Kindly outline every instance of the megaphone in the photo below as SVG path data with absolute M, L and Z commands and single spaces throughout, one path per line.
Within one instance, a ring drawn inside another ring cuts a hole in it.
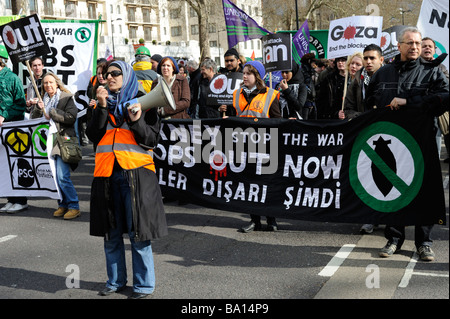
M 173 97 L 172 93 L 168 85 L 164 79 L 160 77 L 160 81 L 158 81 L 158 85 L 153 88 L 150 92 L 145 95 L 138 98 L 133 99 L 124 103 L 123 105 L 126 109 L 130 106 L 134 104 L 140 103 L 142 111 L 144 112 L 152 108 L 162 107 L 169 106 L 174 110 L 176 109 L 175 101 Z M 139 110 L 138 106 L 131 109 L 131 113 L 135 114 Z

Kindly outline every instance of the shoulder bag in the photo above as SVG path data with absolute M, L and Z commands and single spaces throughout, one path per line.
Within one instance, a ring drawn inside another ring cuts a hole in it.
M 447 110 L 445 113 L 438 117 L 438 120 L 439 126 L 443 135 L 445 135 L 449 134 L 449 113 Z
M 77 137 L 72 137 L 61 135 L 59 132 L 55 134 L 56 136 L 56 140 L 58 144 L 60 151 L 61 157 L 64 162 L 71 164 L 76 164 L 80 162 L 82 158 L 82 152 Z

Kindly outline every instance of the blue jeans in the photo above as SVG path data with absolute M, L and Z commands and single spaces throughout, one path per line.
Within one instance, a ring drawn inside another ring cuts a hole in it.
M 55 157 L 56 173 L 56 179 L 61 192 L 62 200 L 58 200 L 59 207 L 71 209 L 79 209 L 79 202 L 77 194 L 74 186 L 71 180 L 70 175 L 70 169 L 71 169 L 69 164 L 64 162 L 60 156 L 56 155 Z
M 431 248 L 433 241 L 431 238 L 431 233 L 434 225 L 415 225 L 415 230 L 414 237 L 415 245 L 417 249 L 423 245 L 430 246 Z M 404 242 L 405 238 L 405 226 L 386 225 L 384 233 L 387 240 L 388 238 L 388 242 L 397 245 L 397 249 L 400 249 Z
M 134 292 L 150 294 L 154 291 L 155 283 L 155 278 L 154 265 L 151 244 L 150 240 L 142 241 L 135 241 L 134 236 L 131 200 L 131 191 L 128 183 L 121 170 L 114 170 L 110 179 L 111 191 L 111 196 L 114 203 L 115 212 L 116 228 L 110 230 L 109 239 L 104 241 L 104 248 L 106 257 L 106 261 L 108 280 L 106 284 L 107 287 L 116 290 L 125 286 L 127 282 L 127 273 L 125 257 L 125 248 L 122 234 L 124 229 L 126 229 L 130 238 L 132 255 L 133 279 L 133 288 Z

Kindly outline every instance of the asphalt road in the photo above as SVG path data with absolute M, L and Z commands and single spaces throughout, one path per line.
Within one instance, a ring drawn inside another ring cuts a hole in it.
M 449 236 L 448 225 L 442 226 L 436 225 L 433 231 L 436 260 L 429 263 L 417 261 L 413 249 L 413 227 L 407 227 L 408 235 L 402 251 L 388 259 L 378 258 L 378 251 L 385 243 L 382 227 L 369 235 L 359 235 L 360 225 L 308 222 L 293 220 L 279 220 L 279 231 L 244 234 L 236 231 L 249 220 L 248 215 L 204 208 L 192 205 L 179 205 L 175 202 L 166 205 L 169 236 L 152 242 L 156 273 L 156 291 L 146 300 L 178 300 L 168 311 L 173 314 L 181 314 L 185 311 L 211 311 L 206 308 L 194 308 L 213 300 L 217 303 L 214 316 L 225 314 L 238 299 L 248 309 L 238 308 L 233 310 L 247 311 L 252 304 L 253 314 L 263 314 L 265 309 L 261 304 L 268 304 L 274 314 L 273 307 L 282 307 L 274 301 L 281 299 L 449 299 Z M 128 286 L 126 290 L 108 297 L 100 297 L 96 293 L 104 287 L 106 276 L 102 238 L 89 236 L 89 200 L 94 160 L 91 146 L 83 148 L 84 158 L 82 164 L 72 176 L 80 199 L 82 216 L 70 222 L 51 216 L 57 206 L 56 201 L 43 198 L 29 199 L 29 210 L 15 214 L 0 213 L 0 299 L 126 299 L 132 292 L 131 283 L 132 279 L 130 246 L 127 239 Z M 449 202 L 448 164 L 441 162 L 447 207 L 447 223 Z M 0 205 L 6 204 L 6 198 L 0 198 Z M 447 158 L 444 149 L 441 158 Z

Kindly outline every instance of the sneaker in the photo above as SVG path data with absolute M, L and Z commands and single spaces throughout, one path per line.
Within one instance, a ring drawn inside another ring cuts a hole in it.
M 28 208 L 28 204 L 22 204 L 16 203 L 12 205 L 6 212 L 12 214 L 12 213 L 16 213 L 27 209 Z
M 374 225 L 372 224 L 365 224 L 361 226 L 360 231 L 361 234 L 368 234 L 372 233 L 374 229 Z
M 393 255 L 396 251 L 397 249 L 397 245 L 393 244 L 388 242 L 380 251 L 379 254 L 380 257 L 389 257 Z
M 108 296 L 112 294 L 117 293 L 125 289 L 126 287 L 127 286 L 123 286 L 116 289 L 106 287 L 106 288 L 100 291 L 99 291 L 98 295 L 103 296 Z
M 53 213 L 54 218 L 55 217 L 60 217 L 64 216 L 64 215 L 68 210 L 68 208 L 60 207 Z
M 65 215 L 64 213 L 64 219 L 66 220 L 73 219 L 80 216 L 81 214 L 80 210 L 78 209 L 69 209 Z
M 5 212 L 5 214 L 8 210 L 9 209 L 13 206 L 13 203 L 7 202 L 6 205 L 3 206 L 0 210 L 0 212 Z
M 420 260 L 425 261 L 434 261 L 434 257 L 435 255 L 434 253 L 429 246 L 425 245 L 423 245 L 418 248 L 418 253 L 420 257 Z
M 258 231 L 262 230 L 262 227 L 261 223 L 259 223 L 251 222 L 250 224 L 241 228 L 241 231 L 245 233 L 248 233 L 254 231 Z

